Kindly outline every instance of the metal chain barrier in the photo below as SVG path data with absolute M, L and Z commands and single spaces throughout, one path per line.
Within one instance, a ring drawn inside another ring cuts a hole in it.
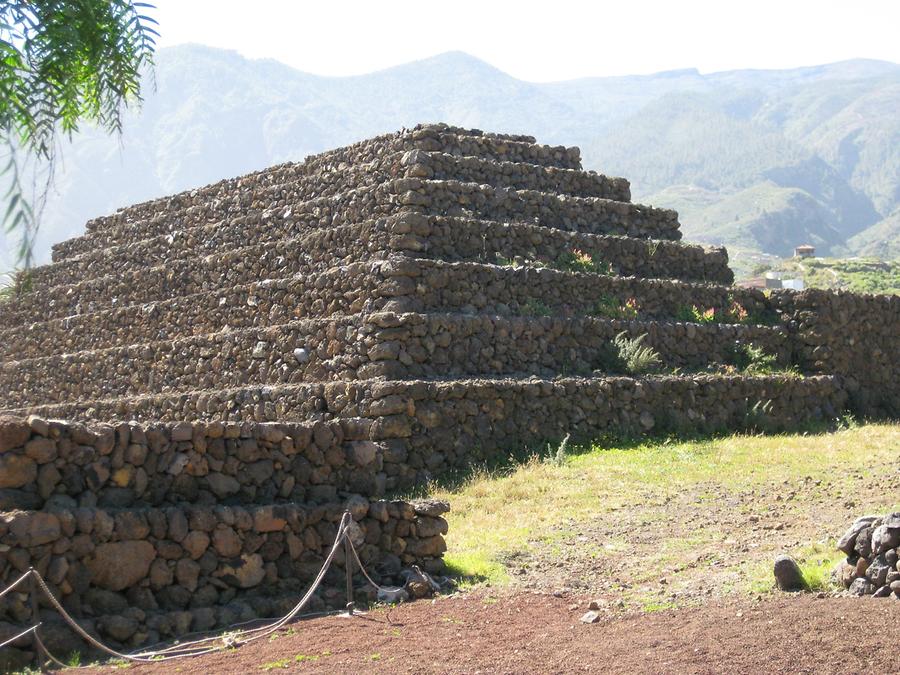
M 360 571 L 368 582 L 378 590 L 390 590 L 377 584 L 367 572 L 349 534 L 352 516 L 348 510 L 342 516 L 334 542 L 319 571 L 306 593 L 286 615 L 256 628 L 227 632 L 223 635 L 208 637 L 159 649 L 122 653 L 106 645 L 86 632 L 66 610 L 52 592 L 38 571 L 32 567 L 1 592 L 0 599 L 28 579 L 33 579 L 32 603 L 36 620 L 36 591 L 40 590 L 63 619 L 79 636 L 96 649 L 116 658 L 132 662 L 149 663 L 198 656 L 236 647 L 270 636 L 293 620 L 310 601 L 321 584 L 343 542 L 345 546 L 345 565 L 347 572 L 347 612 L 353 615 L 352 563 L 354 559 Z M 71 668 L 50 653 L 39 636 L 38 627 L 42 625 L 39 621 L 24 631 L 0 644 L 1 648 L 32 633 L 38 660 L 44 655 L 55 664 L 65 668 Z

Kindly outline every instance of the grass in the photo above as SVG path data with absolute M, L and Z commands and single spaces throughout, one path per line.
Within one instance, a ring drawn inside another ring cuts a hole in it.
M 819 542 L 804 546 L 789 552 L 799 565 L 806 584 L 806 590 L 814 592 L 830 592 L 840 589 L 831 579 L 831 573 L 834 568 L 845 556 L 835 548 L 836 539 L 829 539 L 823 542 Z M 759 594 L 771 591 L 774 583 L 770 564 L 754 564 L 747 572 L 748 579 L 747 584 L 750 592 Z
M 435 496 L 452 502 L 446 561 L 452 571 L 461 577 L 463 585 L 504 585 L 510 578 L 502 560 L 550 539 L 563 528 L 576 532 L 580 522 L 653 508 L 666 515 L 668 501 L 693 490 L 713 503 L 723 492 L 731 494 L 807 477 L 811 480 L 861 473 L 860 457 L 869 462 L 895 463 L 900 455 L 900 425 L 871 424 L 830 433 L 765 436 L 735 435 L 718 439 L 685 441 L 649 441 L 626 447 L 604 444 L 572 449 L 562 462 L 555 461 L 553 451 L 502 469 L 480 471 L 459 485 L 433 489 Z M 655 543 L 656 564 L 678 564 L 706 546 L 721 546 L 723 535 L 714 528 L 695 532 L 696 542 L 675 531 Z M 821 587 L 830 569 L 831 555 L 826 547 L 799 555 L 812 586 Z M 755 572 L 745 569 L 741 587 L 754 586 Z M 885 509 L 885 504 L 859 503 L 858 511 Z

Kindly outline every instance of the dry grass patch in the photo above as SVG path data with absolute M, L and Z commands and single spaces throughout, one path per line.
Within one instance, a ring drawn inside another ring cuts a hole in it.
M 768 436 L 737 435 L 713 440 L 649 443 L 629 448 L 593 446 L 558 461 L 553 452 L 503 470 L 478 472 L 459 488 L 435 491 L 436 496 L 452 501 L 447 564 L 470 582 L 500 584 L 523 579 L 541 586 L 541 572 L 549 573 L 549 585 L 559 585 L 566 575 L 581 574 L 584 590 L 603 590 L 606 586 L 589 587 L 591 577 L 616 576 L 619 593 L 649 607 L 670 605 L 669 595 L 690 591 L 700 577 L 704 583 L 715 577 L 721 589 L 761 591 L 769 586 L 766 567 L 774 550 L 796 551 L 819 588 L 826 584 L 824 568 L 833 558 L 825 542 L 858 513 L 899 508 L 894 485 L 900 461 L 900 424 L 873 424 L 824 434 Z M 667 588 L 646 590 L 662 576 L 667 577 Z M 623 561 L 637 558 L 643 563 L 631 571 Z

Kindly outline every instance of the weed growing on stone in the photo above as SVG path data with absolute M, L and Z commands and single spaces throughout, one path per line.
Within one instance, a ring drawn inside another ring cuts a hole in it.
M 661 366 L 661 357 L 657 351 L 643 343 L 647 336 L 646 333 L 634 338 L 628 338 L 627 333 L 623 331 L 614 337 L 613 344 L 617 352 L 618 361 L 625 373 L 632 375 L 641 375 L 657 371 Z
M 592 255 L 579 249 L 573 249 L 572 251 L 561 254 L 554 264 L 553 268 L 563 271 L 612 275 L 613 269 L 611 263 L 602 263 L 594 260 Z
M 522 304 L 521 309 L 522 314 L 529 316 L 549 316 L 551 313 L 550 309 L 546 304 L 539 300 L 532 298 L 530 298 Z
M 776 356 L 768 353 L 761 347 L 752 343 L 743 343 L 737 342 L 729 347 L 726 357 L 728 364 L 733 366 L 742 372 L 750 374 L 770 374 L 780 370 Z
M 629 298 L 624 304 L 615 297 L 603 295 L 599 298 L 590 312 L 591 315 L 609 319 L 621 319 L 632 320 L 637 318 L 640 310 L 639 304 L 635 298 Z

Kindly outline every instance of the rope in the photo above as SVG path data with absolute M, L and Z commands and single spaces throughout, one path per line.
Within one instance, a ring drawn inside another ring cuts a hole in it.
M 7 640 L 0 644 L 0 649 L 14 642 L 20 638 L 37 629 L 41 624 L 39 623 L 33 626 L 32 626 L 15 636 Z M 34 635 L 37 635 L 36 631 Z
M 0 591 L 0 599 L 6 595 L 16 588 L 20 584 L 30 577 L 34 568 L 28 568 L 30 569 L 23 574 L 15 581 L 2 591 Z
M 379 591 L 389 592 L 396 589 L 391 589 L 387 587 L 384 587 L 375 582 L 367 572 L 352 541 L 348 536 L 348 540 L 355 559 L 360 570 L 368 582 Z

